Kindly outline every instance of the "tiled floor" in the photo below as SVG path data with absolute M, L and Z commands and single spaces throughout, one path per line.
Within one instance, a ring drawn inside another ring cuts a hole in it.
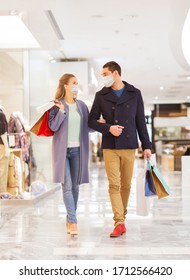
M 70 260 L 79 259 L 114 260 L 129 259 L 134 260 L 138 259 L 151 260 L 171 259 L 172 260 L 190 260 L 190 187 L 184 189 L 181 185 L 181 172 L 167 172 L 162 169 L 162 173 L 169 184 L 171 188 L 171 196 L 158 200 L 156 196 L 149 201 L 150 209 L 148 216 L 138 216 L 136 210 L 136 179 L 142 170 L 142 160 L 136 160 L 131 194 L 129 204 L 129 211 L 126 222 L 127 229 L 127 233 L 120 237 L 115 239 L 108 237 L 113 228 L 112 212 L 107 190 L 107 179 L 105 173 L 103 164 L 95 164 L 91 166 L 91 181 L 89 185 L 80 186 L 80 196 L 78 208 L 78 223 L 79 233 L 77 238 L 66 234 L 65 221 L 65 209 L 62 202 L 62 194 L 60 189 L 34 204 L 27 206 L 9 206 L 0 204 L 0 260 L 19 260 L 23 259 L 27 260 L 31 259 L 36 260 L 61 260 L 65 259 Z

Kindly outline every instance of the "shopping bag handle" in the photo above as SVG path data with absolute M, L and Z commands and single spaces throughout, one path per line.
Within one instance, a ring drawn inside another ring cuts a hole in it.
M 150 160 L 152 159 L 147 159 L 147 161 L 148 169 L 151 170 L 154 168 L 154 165 L 152 161 Z

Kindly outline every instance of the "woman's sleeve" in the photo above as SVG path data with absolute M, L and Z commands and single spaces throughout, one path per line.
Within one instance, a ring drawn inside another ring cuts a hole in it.
M 62 123 L 66 117 L 66 115 L 65 111 L 63 111 L 56 106 L 54 106 L 50 109 L 49 113 L 48 124 L 50 129 L 55 132 L 55 131 L 59 130 L 60 127 Z

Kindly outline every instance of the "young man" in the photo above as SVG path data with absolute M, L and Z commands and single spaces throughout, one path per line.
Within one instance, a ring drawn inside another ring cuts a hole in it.
M 136 150 L 139 147 L 137 134 L 138 132 L 145 158 L 151 158 L 151 145 L 145 121 L 144 106 L 140 90 L 129 84 L 121 79 L 121 68 L 115 61 L 110 61 L 103 66 L 102 72 L 103 82 L 105 86 L 98 92 L 96 94 L 89 117 L 89 127 L 101 133 L 102 133 L 102 144 L 104 161 L 109 184 L 109 194 L 113 212 L 114 225 L 115 227 L 109 237 L 117 237 L 126 232 L 125 219 L 127 212 L 127 207 L 129 198 Z M 105 122 L 98 121 L 101 115 L 105 121 Z

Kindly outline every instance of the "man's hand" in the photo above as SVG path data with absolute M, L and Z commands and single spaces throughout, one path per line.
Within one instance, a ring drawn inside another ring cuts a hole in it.
M 151 157 L 151 150 L 149 149 L 145 149 L 143 152 L 145 160 L 146 159 L 150 159 Z
M 109 131 L 112 135 L 116 136 L 120 136 L 122 132 L 124 127 L 119 125 L 114 125 L 110 127 Z

